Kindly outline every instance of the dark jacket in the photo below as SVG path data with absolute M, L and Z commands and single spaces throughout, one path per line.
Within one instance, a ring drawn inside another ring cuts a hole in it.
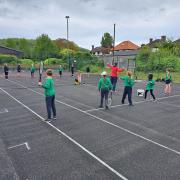
M 4 66 L 4 71 L 6 74 L 9 70 L 8 66 Z

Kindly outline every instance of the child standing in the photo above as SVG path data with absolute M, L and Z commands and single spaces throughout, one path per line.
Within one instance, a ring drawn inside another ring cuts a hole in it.
M 105 71 L 101 73 L 102 77 L 99 81 L 98 86 L 98 90 L 100 91 L 101 95 L 101 99 L 99 108 L 102 108 L 103 106 L 103 101 L 105 97 L 105 108 L 108 109 L 108 95 L 110 90 L 112 90 L 112 85 L 110 80 L 107 76 L 107 74 Z
M 52 77 L 52 70 L 50 69 L 49 68 L 46 72 L 47 77 L 44 83 L 40 85 L 42 85 L 42 86 L 45 90 L 45 97 L 46 103 L 47 113 L 48 117 L 47 117 L 46 121 L 51 122 L 52 118 L 51 120 L 51 110 L 52 108 L 53 115 L 53 119 L 56 120 L 56 114 L 55 99 L 55 95 L 54 80 Z
M 31 78 L 34 78 L 35 68 L 34 64 L 32 64 L 31 69 Z
M 61 65 L 59 67 L 59 74 L 61 78 L 62 76 L 63 69 Z
M 148 77 L 148 82 L 146 86 L 145 97 L 144 97 L 146 100 L 148 91 L 150 91 L 151 97 L 152 95 L 154 102 L 156 99 L 154 93 L 153 93 L 155 82 L 153 79 L 153 74 L 149 74 Z
M 166 71 L 165 84 L 165 89 L 164 90 L 165 94 L 170 94 L 172 89 L 171 88 L 172 77 L 170 73 L 170 71 L 168 68 Z
M 5 64 L 4 67 L 5 79 L 9 79 L 8 78 L 9 69 L 7 64 Z
M 128 71 L 127 74 L 127 76 L 121 77 L 119 78 L 122 79 L 124 82 L 124 87 L 125 85 L 124 90 L 124 91 L 121 103 L 124 104 L 124 102 L 126 98 L 127 94 L 128 96 L 129 106 L 133 106 L 132 101 L 132 88 L 134 85 L 134 80 L 132 76 L 132 72 L 130 71 Z
M 20 76 L 21 70 L 21 66 L 22 65 L 18 64 L 17 69 L 17 76 Z

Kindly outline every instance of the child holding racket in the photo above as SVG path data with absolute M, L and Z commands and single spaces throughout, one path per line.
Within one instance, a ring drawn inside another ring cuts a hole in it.
M 123 105 L 127 95 L 128 95 L 129 106 L 133 106 L 132 101 L 132 88 L 134 85 L 134 80 L 132 76 L 132 72 L 131 71 L 127 71 L 127 76 L 121 77 L 119 78 L 122 79 L 124 82 L 124 91 L 122 99 L 122 103 Z
M 152 95 L 154 102 L 156 99 L 153 92 L 154 88 L 155 82 L 153 79 L 153 74 L 149 74 L 148 77 L 148 82 L 146 86 L 145 97 L 144 98 L 146 99 L 148 91 L 150 91 L 151 97 Z
M 44 83 L 40 85 L 44 88 L 46 104 L 47 112 L 48 117 L 47 117 L 46 121 L 51 122 L 52 118 L 51 120 L 51 110 L 52 108 L 53 115 L 53 119 L 56 120 L 56 114 L 55 99 L 55 95 L 54 80 L 52 77 L 53 74 L 51 69 L 48 69 L 46 72 L 47 77 Z
M 108 97 L 109 91 L 113 90 L 112 89 L 112 85 L 110 80 L 107 76 L 107 71 L 106 73 L 105 71 L 101 73 L 102 78 L 100 79 L 98 85 L 98 89 L 101 95 L 101 99 L 99 108 L 103 108 L 103 101 L 105 97 L 105 108 L 108 109 Z

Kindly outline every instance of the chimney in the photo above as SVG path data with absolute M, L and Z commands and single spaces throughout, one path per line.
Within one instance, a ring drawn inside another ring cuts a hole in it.
M 149 41 L 149 43 L 152 43 L 153 42 L 153 38 L 150 38 Z
M 164 43 L 166 40 L 166 36 L 161 36 L 161 39 Z
M 92 50 L 94 50 L 94 45 L 92 45 Z

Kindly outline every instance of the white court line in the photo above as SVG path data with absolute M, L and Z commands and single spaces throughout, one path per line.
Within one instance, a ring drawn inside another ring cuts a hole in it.
M 0 110 L 0 114 L 7 113 L 9 112 L 7 108 L 3 108 L 3 110 Z
M 12 146 L 7 149 L 12 149 L 17 147 L 25 145 L 28 150 L 32 149 L 30 148 L 28 142 L 26 142 L 24 143 L 13 146 Z
M 180 152 L 169 147 L 161 144 L 157 142 L 147 138 L 143 136 L 133 132 L 127 129 L 112 123 L 108 121 L 97 116 L 91 114 L 87 112 L 73 106 L 65 103 L 61 101 L 57 100 L 55 101 L 57 102 L 71 108 L 83 113 L 89 116 L 99 120 L 100 121 L 101 121 L 112 126 L 122 130 L 130 134 L 140 138 L 151 143 L 156 145 L 160 147 L 170 151 L 179 155 L 180 155 Z M 30 90 L 31 91 L 44 96 L 45 95 L 36 91 L 26 87 L 22 85 L 19 85 L 25 88 Z M 179 97 L 180 95 L 173 95 L 175 96 L 170 96 L 173 97 Z M 165 98 L 160 98 L 163 99 L 167 99 L 167 97 L 163 97 Z M 20 83 L 16 83 L 14 84 L 18 84 Z
M 47 124 L 57 131 L 68 139 L 73 143 L 78 146 L 78 147 L 84 151 L 100 163 L 120 178 L 124 180 L 128 180 L 128 179 L 117 171 L 102 160 L 87 149 L 72 138 L 62 131 L 50 123 L 48 122 L 46 122 Z M 31 112 L 41 119 L 44 123 L 45 121 L 45 119 L 30 108 L 17 99 L 6 91 L 4 89 L 0 88 L 3 92 L 13 99 L 24 107 Z
M 69 98 L 64 96 L 58 95 L 55 97 L 61 97 L 73 102 L 75 102 L 77 104 L 88 107 L 89 108 L 93 108 L 93 107 L 80 102 Z M 21 85 L 23 88 L 28 88 L 26 87 L 25 87 L 18 83 L 20 83 L 20 82 L 16 80 L 17 84 Z M 9 81 L 16 84 L 15 82 L 8 79 L 8 81 Z
M 171 96 L 165 97 L 157 98 L 157 100 L 169 99 L 170 98 L 176 97 L 180 97 L 180 95 L 173 95 Z M 132 102 L 134 103 L 132 104 L 139 104 L 147 102 L 150 102 L 154 100 L 152 99 L 149 100 L 139 101 Z M 93 108 L 95 109 L 86 110 L 86 112 L 91 112 L 101 110 L 105 108 Z M 119 104 L 121 105 L 116 105 L 110 107 L 112 108 L 120 107 L 127 106 L 128 106 L 128 104 Z M 180 107 L 180 106 L 176 106 L 176 105 L 173 107 Z M 164 104 L 166 103 L 162 103 L 160 102 L 158 103 Z M 171 105 L 173 106 L 172 103 Z

